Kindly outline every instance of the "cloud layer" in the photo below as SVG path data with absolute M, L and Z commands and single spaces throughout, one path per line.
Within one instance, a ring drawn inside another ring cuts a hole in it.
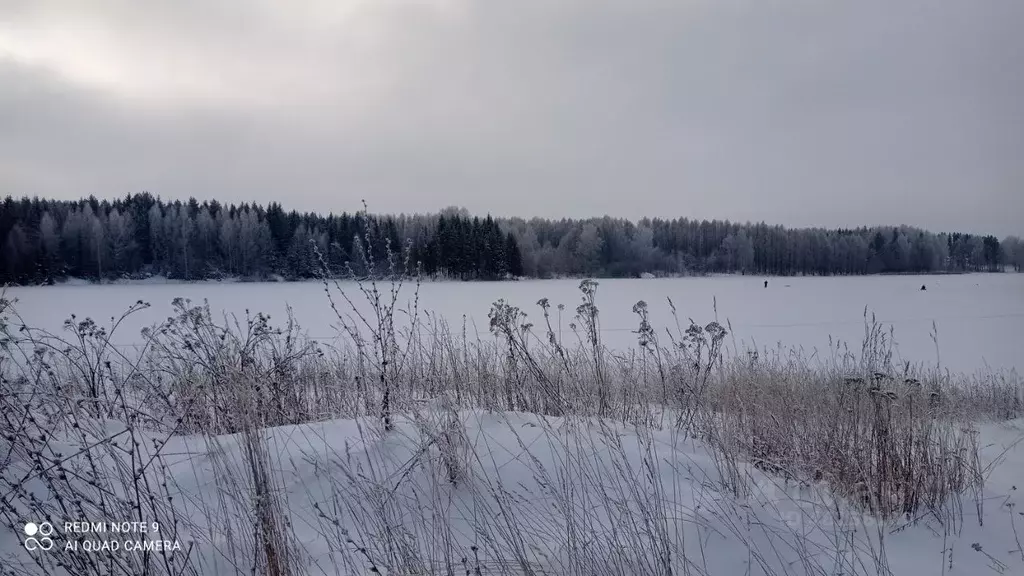
M 941 1 L 821 0 L 752 1 L 568 0 L 485 2 L 462 0 L 312 0 L 297 2 L 224 0 L 72 1 L 1 0 L 0 5 L 0 195 L 111 196 L 145 189 L 165 197 L 282 202 L 299 210 L 350 211 L 365 197 L 378 212 L 425 211 L 456 203 L 476 212 L 528 216 L 648 215 L 760 220 L 791 225 L 913 224 L 939 229 L 1022 233 L 1024 208 L 1024 40 L 1015 28 L 1024 18 L 1024 4 L 1013 0 Z

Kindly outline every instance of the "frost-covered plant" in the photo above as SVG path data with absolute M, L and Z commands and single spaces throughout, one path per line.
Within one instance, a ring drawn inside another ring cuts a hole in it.
M 351 338 L 363 361 L 362 365 L 375 371 L 380 394 L 379 416 L 386 430 L 392 429 L 393 402 L 399 378 L 412 347 L 411 342 L 402 338 L 397 328 L 395 315 L 399 312 L 398 301 L 406 278 L 411 276 L 415 279 L 414 308 L 409 313 L 412 324 L 408 332 L 411 337 L 419 323 L 418 299 L 420 282 L 419 263 L 411 264 L 411 250 L 408 245 L 400 254 L 391 243 L 389 238 L 384 239 L 386 258 L 382 270 L 374 255 L 374 247 L 377 243 L 375 229 L 368 217 L 368 209 L 364 200 L 362 211 L 356 216 L 365 231 L 361 238 L 358 234 L 354 239 L 355 250 L 365 275 L 356 274 L 351 262 L 346 265 L 347 276 L 353 281 L 370 309 L 371 314 L 364 314 L 337 280 L 315 242 L 311 241 L 311 249 L 321 265 L 321 278 L 330 306 L 345 333 Z M 349 307 L 343 312 L 332 294 L 332 288 Z M 363 333 L 364 329 L 369 335 L 369 347 Z M 389 285 L 386 289 L 378 285 L 385 282 Z
M 984 482 L 975 430 L 978 418 L 1005 419 L 1021 415 L 1022 386 L 1016 374 L 987 372 L 967 377 L 909 365 L 892 366 L 891 335 L 869 325 L 860 355 L 841 350 L 812 360 L 795 350 L 758 350 L 757 359 L 725 351 L 726 328 L 717 322 L 681 322 L 670 300 L 675 329 L 658 334 L 656 313 L 643 301 L 636 304 L 638 349 L 614 352 L 601 345 L 595 286 L 582 282 L 583 303 L 577 310 L 579 345 L 565 345 L 552 323 L 549 301 L 538 301 L 545 318 L 540 337 L 521 309 L 500 300 L 490 310 L 490 338 L 470 338 L 464 321 L 461 334 L 413 307 L 411 328 L 398 328 L 400 276 L 343 286 L 324 273 L 328 294 L 345 296 L 331 301 L 350 339 L 319 345 L 290 320 L 280 329 L 259 313 L 235 321 L 215 319 L 207 306 L 175 300 L 173 317 L 145 332 L 142 345 L 131 351 L 108 344 L 112 334 L 91 322 L 69 324 L 73 336 L 61 338 L 22 326 L 6 301 L 7 320 L 0 322 L 0 467 L 6 475 L 5 513 L 11 522 L 31 511 L 53 514 L 63 504 L 80 500 L 85 514 L 141 509 L 173 523 L 182 506 L 209 518 L 234 518 L 259 538 L 244 542 L 234 533 L 217 552 L 246 567 L 285 574 L 303 560 L 294 546 L 279 470 L 296 463 L 279 461 L 264 436 L 271 427 L 350 417 L 360 423 L 363 446 L 385 446 L 376 462 L 335 454 L 332 470 L 316 470 L 334 500 L 318 502 L 317 529 L 334 538 L 346 572 L 426 573 L 509 563 L 521 572 L 538 571 L 540 564 L 578 573 L 665 573 L 686 552 L 663 507 L 679 506 L 680 496 L 666 493 L 651 477 L 683 473 L 655 456 L 651 433 L 669 433 L 682 442 L 702 441 L 717 468 L 700 486 L 728 500 L 702 500 L 733 535 L 745 534 L 738 508 L 764 488 L 765 479 L 817 487 L 873 518 L 920 517 L 926 511 L 952 524 L 962 523 L 965 499 L 981 507 Z M 538 486 L 532 494 L 502 482 L 466 431 L 466 409 L 560 417 L 557 427 L 534 421 L 545 433 L 523 441 L 521 458 L 530 458 L 531 441 L 549 441 L 562 461 L 528 460 Z M 136 446 L 160 445 L 181 432 L 206 438 L 206 457 L 218 470 L 216 499 L 182 504 L 160 458 Z M 566 536 L 557 546 L 536 550 L 537 534 Z M 633 426 L 638 447 L 618 445 L 622 426 Z M 467 518 L 466 535 L 441 521 L 447 514 Z M 613 556 L 597 550 L 594 543 L 637 552 Z M 27 473 L 47 491 L 29 490 L 19 479 Z M 234 461 L 222 459 L 234 443 L 244 454 Z M 100 427 L 96 409 L 118 427 Z M 591 425 L 593 434 L 565 435 Z M 108 492 L 129 497 L 103 502 Z M 80 574 L 98 573 L 82 563 Z M 57 438 L 69 448 L 53 448 Z

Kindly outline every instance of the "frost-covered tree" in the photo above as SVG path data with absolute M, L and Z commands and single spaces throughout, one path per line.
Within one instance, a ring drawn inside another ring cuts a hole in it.
M 572 255 L 576 264 L 576 268 L 582 273 L 586 274 L 588 270 L 595 270 L 599 269 L 601 252 L 604 242 L 596 225 L 592 223 L 588 223 L 583 226 L 578 235 Z
M 194 242 L 194 251 L 197 261 L 196 274 L 204 277 L 209 274 L 216 275 L 220 265 L 218 249 L 218 233 L 217 222 L 210 212 L 209 207 L 203 206 L 198 212 L 196 218 Z
M 748 237 L 745 230 L 740 229 L 735 233 L 731 233 L 723 240 L 721 245 L 722 261 L 725 265 L 725 270 L 740 271 L 745 273 L 751 271 L 754 263 L 754 248 L 752 240 Z
M 90 205 L 86 203 L 80 208 L 76 208 L 72 210 L 65 221 L 61 236 L 62 240 L 62 250 L 68 273 L 74 276 L 89 277 L 97 278 L 102 276 L 106 249 L 106 239 L 103 224 L 95 215 Z
M 238 223 L 227 211 L 223 210 L 218 213 L 216 219 L 219 232 L 218 243 L 220 250 L 220 259 L 223 264 L 225 272 L 229 275 L 240 274 L 240 256 L 241 252 L 239 244 Z
M 163 218 L 162 230 L 168 241 L 166 273 L 171 277 L 189 280 L 193 278 L 196 267 L 195 257 L 193 253 L 195 244 L 194 232 L 195 230 L 194 221 L 189 214 L 187 206 L 179 204 L 167 210 Z
M 25 282 L 34 274 L 31 265 L 35 260 L 34 250 L 27 237 L 21 225 L 16 223 L 7 234 L 3 246 L 3 252 L 6 276 L 17 282 Z
M 40 261 L 43 268 L 43 278 L 50 279 L 63 273 L 60 246 L 61 239 L 57 223 L 47 210 L 41 217 L 39 227 L 40 253 Z
M 657 265 L 658 257 L 658 252 L 653 243 L 654 234 L 652 228 L 648 225 L 641 225 L 636 227 L 628 244 L 629 256 L 635 267 L 633 273 L 637 274 L 654 270 Z
M 294 278 L 308 278 L 313 276 L 319 268 L 311 241 L 319 235 L 310 233 L 304 224 L 300 224 L 296 229 L 287 250 L 288 276 Z M 317 248 L 323 253 L 327 247 L 316 242 Z
M 135 262 L 137 255 L 136 233 L 133 218 L 131 212 L 122 214 L 116 207 L 108 216 L 109 239 L 111 258 L 110 264 L 116 272 L 123 273 L 136 269 Z
M 255 277 L 264 275 L 267 271 L 264 264 L 269 256 L 272 240 L 269 228 L 266 222 L 261 220 L 255 211 L 247 209 L 238 214 L 237 238 L 239 261 L 239 274 L 245 277 Z
M 169 246 L 170 238 L 165 228 L 165 223 L 163 210 L 160 204 L 154 204 L 149 210 L 147 215 L 149 232 L 149 242 L 152 260 L 151 265 L 156 273 L 166 273 L 169 267 Z
M 1008 236 L 1001 242 L 1002 260 L 1007 266 L 1012 266 L 1015 271 L 1020 272 L 1024 267 L 1024 243 L 1018 236 Z

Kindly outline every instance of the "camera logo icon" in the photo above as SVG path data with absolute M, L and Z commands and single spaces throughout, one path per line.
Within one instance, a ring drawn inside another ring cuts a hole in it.
M 24 542 L 25 548 L 30 551 L 40 550 L 47 551 L 53 547 L 54 543 L 50 537 L 54 531 L 53 526 L 47 522 L 37 524 L 33 522 L 27 522 L 24 527 L 24 533 L 27 537 Z

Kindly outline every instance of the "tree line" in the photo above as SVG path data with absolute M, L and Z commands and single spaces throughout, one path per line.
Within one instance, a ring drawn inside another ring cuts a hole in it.
M 805 228 L 792 230 L 779 225 L 686 219 L 643 219 L 635 223 L 627 220 L 606 217 L 583 220 L 512 219 L 502 222 L 516 234 L 524 255 L 524 269 L 528 276 L 577 275 L 628 277 L 644 273 L 671 274 L 743 273 L 769 275 L 844 275 L 995 271 L 1011 267 L 1018 271 L 1024 266 L 1024 244 L 1014 235 L 1000 241 L 995 237 L 958 233 L 934 233 L 909 226 L 844 229 Z
M 955 233 L 938 234 L 908 226 L 847 229 L 791 229 L 759 223 L 678 219 L 643 219 L 638 222 L 613 217 L 562 220 L 473 217 L 464 209 L 449 208 L 435 214 L 386 216 L 360 212 L 324 215 L 284 210 L 280 203 L 227 205 L 214 201 L 164 201 L 144 192 L 111 201 L 92 198 L 75 201 L 5 198 L 0 216 L 0 283 L 26 284 L 45 283 L 69 277 L 96 279 L 141 278 L 156 275 L 188 280 L 234 277 L 256 279 L 304 279 L 317 277 L 325 270 L 336 275 L 394 272 L 464 280 L 489 280 L 523 276 L 541 278 L 565 276 L 634 277 L 643 274 L 699 274 L 732 272 L 777 275 L 811 274 L 816 275 L 990 271 L 1024 267 L 1024 244 L 1020 239 Z
M 366 276 L 371 272 L 409 274 L 418 272 L 431 276 L 468 280 L 491 280 L 523 275 L 521 254 L 515 237 L 490 217 L 480 218 L 452 212 L 430 216 L 374 216 L 364 212 L 323 215 L 285 211 L 279 203 L 227 205 L 214 201 L 165 202 L 145 192 L 110 201 L 91 198 L 75 202 L 6 197 L 0 215 L 0 283 L 29 284 L 50 282 L 69 277 L 95 279 L 143 278 L 157 275 L 186 280 L 230 278 L 267 279 L 277 276 L 289 280 L 316 278 L 322 274 Z

